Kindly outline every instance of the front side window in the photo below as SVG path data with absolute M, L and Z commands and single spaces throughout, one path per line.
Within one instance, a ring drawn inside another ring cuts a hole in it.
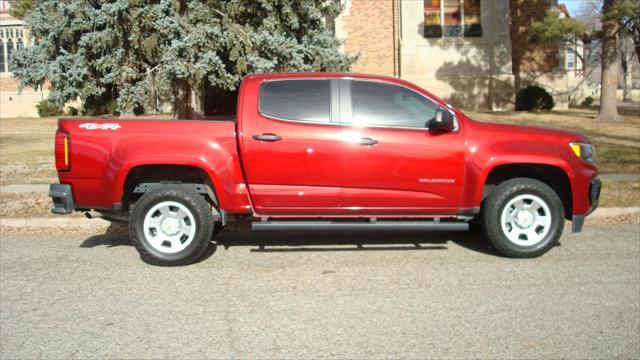
M 358 126 L 377 126 L 400 127 L 425 128 L 428 122 L 434 118 L 438 104 L 411 90 L 400 86 L 385 83 L 353 80 L 351 84 L 352 104 L 352 124 Z
M 482 36 L 480 3 L 480 0 L 424 0 L 424 36 L 429 38 L 452 37 L 478 37 Z
M 259 103 L 259 110 L 261 114 L 279 119 L 318 122 L 330 122 L 331 105 L 330 100 L 330 81 L 324 79 L 320 80 L 286 80 L 268 81 L 263 83 L 260 88 Z

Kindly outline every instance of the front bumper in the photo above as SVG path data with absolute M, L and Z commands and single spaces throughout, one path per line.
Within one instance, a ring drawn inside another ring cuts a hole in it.
M 573 215 L 572 220 L 572 232 L 575 233 L 581 232 L 586 216 L 590 214 L 597 208 L 599 204 L 599 200 L 602 186 L 600 179 L 594 177 L 590 182 L 588 195 L 590 207 L 586 214 L 580 215 Z
M 75 208 L 72 192 L 71 185 L 59 184 L 50 184 L 49 196 L 52 198 L 53 204 L 52 213 L 57 214 L 64 215 L 69 214 L 73 212 Z

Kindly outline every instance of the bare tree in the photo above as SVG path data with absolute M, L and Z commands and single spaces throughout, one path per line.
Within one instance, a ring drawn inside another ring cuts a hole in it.
M 615 17 L 607 16 L 616 5 L 618 0 L 604 0 L 603 5 L 603 15 L 604 13 L 602 28 L 602 60 L 600 108 L 599 109 L 598 119 L 602 121 L 614 121 L 621 120 L 617 110 L 617 96 L 618 74 L 619 71 L 618 64 L 617 39 L 620 28 L 620 23 Z
M 634 48 L 634 42 L 630 35 L 623 30 L 620 34 L 619 48 L 618 51 L 620 55 L 621 65 L 623 72 L 623 101 L 631 101 L 631 94 L 633 87 L 633 68 L 635 51 Z

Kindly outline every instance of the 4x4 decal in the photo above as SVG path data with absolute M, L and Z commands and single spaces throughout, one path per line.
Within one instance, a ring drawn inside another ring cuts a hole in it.
M 117 123 L 106 123 L 102 124 L 94 123 L 84 123 L 78 126 L 81 128 L 88 130 L 94 130 L 98 129 L 103 130 L 117 130 L 121 128 L 121 125 Z

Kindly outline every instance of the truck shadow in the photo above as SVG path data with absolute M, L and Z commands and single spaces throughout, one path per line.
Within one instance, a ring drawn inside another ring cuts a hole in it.
M 252 233 L 247 231 L 237 232 L 223 232 L 216 236 L 217 244 L 226 249 L 237 246 L 256 246 L 250 252 L 319 252 L 334 251 L 338 252 L 351 251 L 409 251 L 432 250 L 446 250 L 448 243 L 452 242 L 475 251 L 494 254 L 486 242 L 480 235 L 469 232 L 434 232 L 402 231 L 340 231 L 327 231 L 305 232 L 301 231 Z
M 500 256 L 479 233 L 471 231 L 466 232 L 386 231 L 344 231 L 340 232 L 330 231 L 305 232 L 301 231 L 253 232 L 243 229 L 227 228 L 216 235 L 212 244 L 199 261 L 205 260 L 216 252 L 218 247 L 226 249 L 234 247 L 253 247 L 248 251 L 256 253 L 328 252 L 375 251 L 407 251 L 448 250 L 448 245 L 452 243 L 470 250 L 494 256 Z M 107 229 L 105 234 L 92 236 L 83 241 L 81 248 L 128 246 L 132 246 L 129 236 L 121 227 Z

